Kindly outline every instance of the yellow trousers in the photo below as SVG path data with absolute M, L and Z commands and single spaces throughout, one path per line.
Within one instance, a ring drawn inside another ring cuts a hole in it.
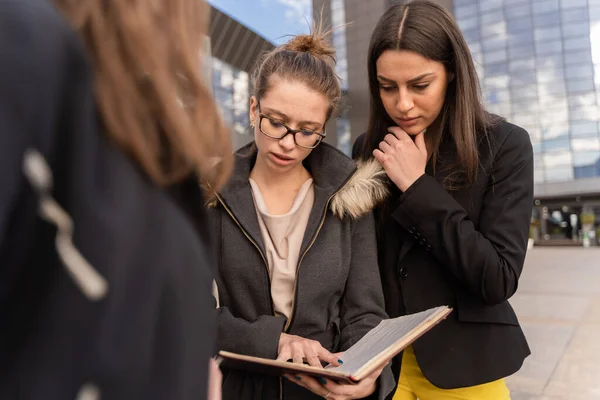
M 413 348 L 410 346 L 404 352 L 402 360 L 401 369 L 398 386 L 392 400 L 503 400 L 510 400 L 510 392 L 506 384 L 504 379 L 476 386 L 456 389 L 440 389 L 431 384 L 423 374 L 417 362 Z

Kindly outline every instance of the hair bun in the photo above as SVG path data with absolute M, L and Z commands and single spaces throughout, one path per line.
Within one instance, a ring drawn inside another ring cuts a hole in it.
M 318 26 L 311 34 L 301 34 L 294 37 L 281 47 L 285 50 L 308 53 L 314 56 L 329 61 L 335 61 L 335 48 L 328 42 L 326 38 L 331 32 L 323 32 Z

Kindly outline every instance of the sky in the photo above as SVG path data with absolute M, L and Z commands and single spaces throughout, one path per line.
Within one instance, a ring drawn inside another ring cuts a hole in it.
M 284 35 L 295 35 L 301 33 L 309 32 L 309 22 L 312 18 L 312 0 L 207 0 L 211 5 L 227 14 L 275 44 L 280 44 L 289 40 Z

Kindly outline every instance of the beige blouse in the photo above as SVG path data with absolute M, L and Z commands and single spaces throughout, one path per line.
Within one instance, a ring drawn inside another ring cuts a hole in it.
M 301 246 L 311 210 L 314 202 L 314 194 L 313 179 L 307 180 L 300 189 L 290 211 L 283 215 L 269 215 L 264 199 L 256 182 L 249 178 L 251 186 L 260 227 L 265 248 L 271 282 L 271 294 L 276 315 L 282 315 L 289 319 L 292 312 L 297 267 Z

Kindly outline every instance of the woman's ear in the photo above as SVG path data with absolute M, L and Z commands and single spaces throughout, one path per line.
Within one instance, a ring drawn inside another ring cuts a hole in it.
M 448 83 L 452 82 L 454 80 L 455 76 L 456 75 L 452 72 L 447 73 Z
M 258 108 L 258 101 L 254 95 L 250 97 L 249 117 L 249 118 L 251 126 L 254 126 L 256 123 L 255 119 L 256 119 Z

